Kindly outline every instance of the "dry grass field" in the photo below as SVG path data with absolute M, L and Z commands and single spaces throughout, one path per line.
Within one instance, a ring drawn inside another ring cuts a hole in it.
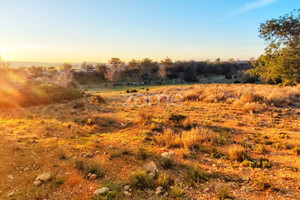
M 265 85 L 238 84 L 234 85 L 222 84 L 200 84 L 202 85 L 164 86 L 145 88 L 137 87 L 136 91 L 123 89 L 109 90 L 90 89 L 82 99 L 52 104 L 20 108 L 4 109 L 0 111 L 0 199 L 153 199 L 300 199 L 300 86 L 284 87 Z M 49 172 L 50 177 L 36 178 Z

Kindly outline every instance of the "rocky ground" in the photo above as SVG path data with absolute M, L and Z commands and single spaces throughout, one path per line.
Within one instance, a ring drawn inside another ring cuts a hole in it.
M 300 131 L 299 87 L 279 88 L 275 86 L 231 85 L 212 85 L 140 88 L 129 94 L 124 90 L 90 90 L 84 99 L 54 104 L 4 110 L 0 112 L 0 199 L 179 199 L 298 199 L 300 195 L 299 173 L 300 163 Z M 178 106 L 169 102 L 164 97 L 159 104 L 156 94 L 179 97 Z M 153 97 L 149 102 L 149 95 Z

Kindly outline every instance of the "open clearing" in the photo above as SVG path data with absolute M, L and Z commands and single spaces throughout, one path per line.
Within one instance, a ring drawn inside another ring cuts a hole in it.
M 62 103 L 4 110 L 0 111 L 0 199 L 133 199 L 173 199 L 177 198 L 190 199 L 222 199 L 226 198 L 247 199 L 298 199 L 300 195 L 300 133 L 300 87 L 283 87 L 264 85 L 253 85 L 201 84 L 203 85 L 161 86 L 147 88 L 137 87 L 137 92 L 124 89 L 106 90 L 91 89 L 87 92 L 94 96 Z M 37 176 L 44 173 L 51 173 L 51 179 L 36 185 L 33 184 Z M 93 195 L 96 190 L 105 186 L 110 190 L 97 196 Z M 146 166 L 154 161 L 151 170 Z M 170 103 L 170 97 L 175 101 Z M 162 95 L 158 101 L 158 94 Z M 94 95 L 101 95 L 102 99 Z

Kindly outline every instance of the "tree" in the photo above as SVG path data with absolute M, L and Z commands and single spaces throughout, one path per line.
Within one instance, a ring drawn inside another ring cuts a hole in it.
M 105 79 L 105 75 L 108 68 L 107 64 L 98 64 L 100 63 L 96 64 L 96 68 L 95 66 L 96 72 L 98 72 L 99 76 L 103 79 Z
M 229 63 L 233 63 L 234 62 L 234 58 L 229 58 L 228 61 Z
M 133 60 L 129 61 L 128 65 L 128 69 L 131 69 L 129 70 L 134 69 L 140 69 L 141 67 L 140 61 L 136 61 L 134 58 Z
M 3 61 L 1 55 L 0 58 L 0 68 L 9 68 L 11 66 L 11 62 L 6 61 L 6 62 Z
M 105 78 L 113 83 L 113 88 L 115 88 L 115 82 L 120 78 L 122 70 L 120 67 L 115 67 L 113 66 L 109 68 L 108 67 L 105 73 Z
M 86 69 L 87 65 L 86 61 L 85 63 L 84 61 L 81 65 L 81 69 Z
M 222 59 L 218 58 L 214 61 L 214 64 L 220 64 L 221 60 Z
M 121 58 L 117 58 L 113 57 L 114 58 L 110 58 L 112 59 L 108 61 L 110 65 L 111 64 L 113 67 L 120 68 L 121 68 L 125 66 L 125 63 L 124 62 L 119 59 Z
M 265 22 L 261 24 L 259 29 L 260 37 L 264 39 L 268 45 L 265 49 L 265 53 L 259 57 L 257 61 L 253 65 L 255 67 L 248 72 L 253 76 L 258 75 L 264 80 L 270 82 L 277 83 L 281 81 L 285 84 L 289 84 L 290 85 L 300 81 L 300 9 L 287 15 L 279 17 L 279 19 L 272 19 Z
M 65 63 L 61 66 L 61 70 L 65 72 L 69 72 L 72 68 L 72 65 L 69 63 Z
M 152 78 L 152 74 L 157 72 L 158 71 L 158 67 L 157 63 L 152 61 L 151 59 L 147 58 L 146 58 L 141 61 L 141 74 L 142 78 L 143 78 L 149 81 L 149 84 L 151 84 Z
M 159 70 L 159 71 L 161 78 L 161 84 L 164 78 L 165 79 L 167 75 L 168 69 L 172 67 L 173 65 L 173 63 L 171 59 L 167 57 L 165 59 L 161 61 L 161 63 L 162 67 Z

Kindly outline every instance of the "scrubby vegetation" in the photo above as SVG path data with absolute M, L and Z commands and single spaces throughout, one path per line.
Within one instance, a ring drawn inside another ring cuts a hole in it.
M 299 104 L 300 90 L 299 86 L 280 87 L 275 85 L 225 84 L 206 84 L 206 85 L 160 86 L 146 88 L 138 87 L 128 88 L 118 87 L 114 90 L 94 88 L 86 93 L 84 98 L 52 104 L 5 109 L 0 112 L 1 164 L 0 198 L 23 198 L 34 199 L 38 198 L 75 199 L 144 199 L 157 198 L 176 199 L 201 198 L 205 199 L 248 198 L 262 199 L 266 196 L 272 196 L 276 199 L 295 198 L 299 195 L 298 189 L 299 157 Z M 165 97 L 182 96 L 182 100 L 167 104 L 167 97 L 159 103 L 154 97 L 163 93 Z M 136 96 L 151 100 L 142 106 L 136 106 L 135 102 L 127 100 Z M 36 182 L 38 175 L 51 173 L 51 180 Z M 244 109 L 248 103 L 263 106 L 264 109 Z M 127 93 L 123 96 L 126 91 L 136 89 L 136 93 Z M 95 195 L 94 192 L 101 189 L 105 192 Z M 11 196 L 6 196 L 15 191 Z

